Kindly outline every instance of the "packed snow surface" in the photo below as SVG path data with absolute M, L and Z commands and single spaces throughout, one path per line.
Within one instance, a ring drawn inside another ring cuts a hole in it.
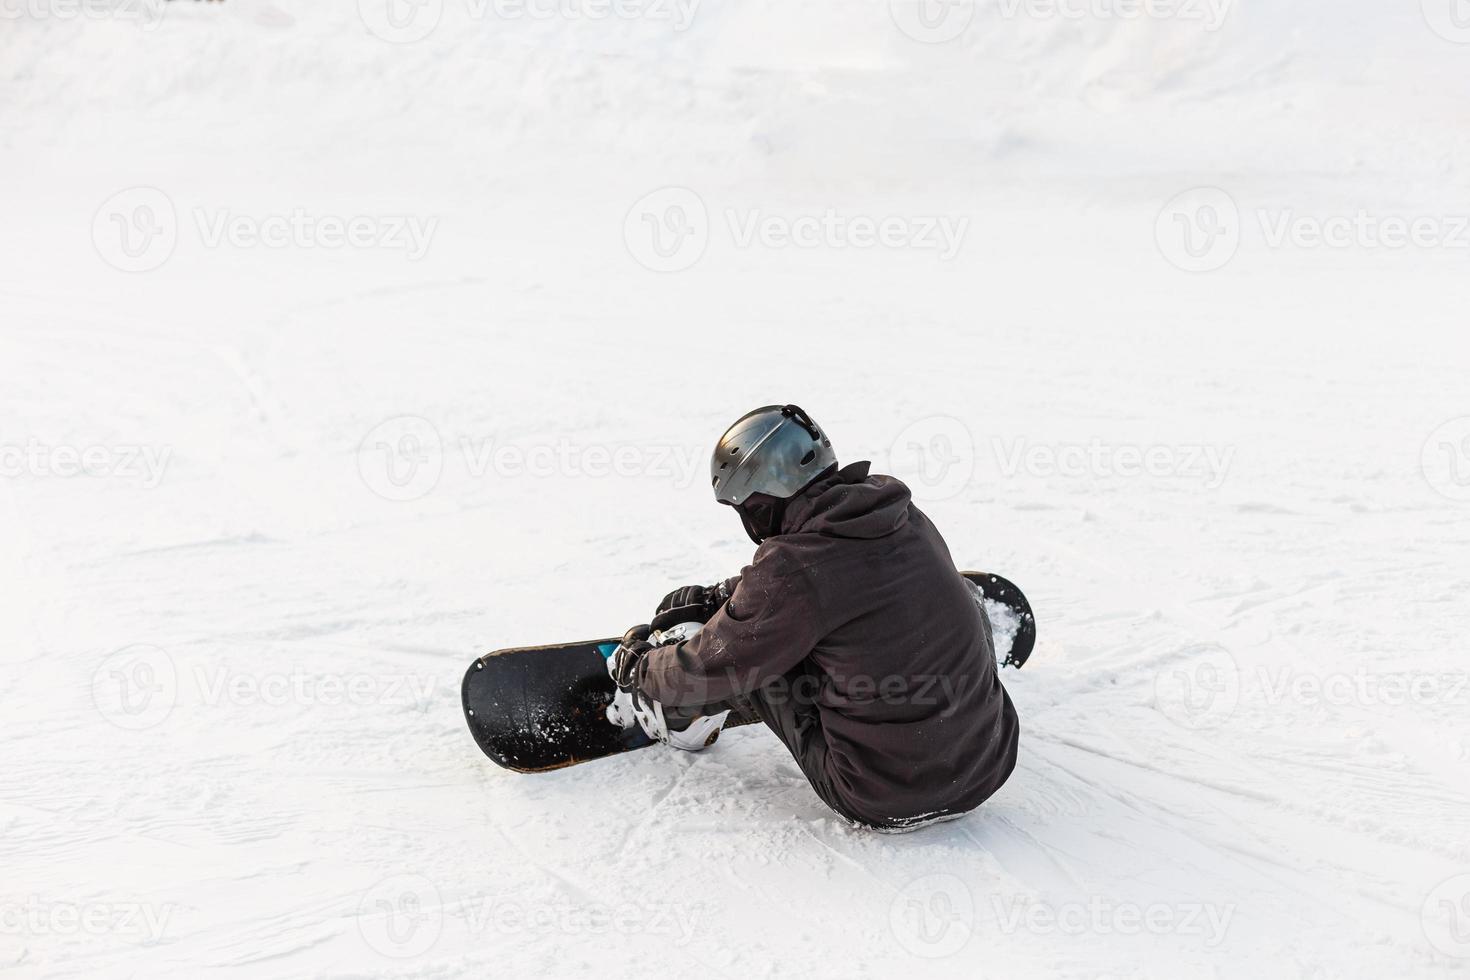
M 11 3 L 0 34 L 0 603 L 0 973 L 7 977 L 752 977 L 1421 978 L 1464 974 L 1470 961 L 1470 547 L 1468 35 L 1449 0 L 1140 4 L 836 0 L 589 4 L 274 2 L 80 4 Z M 823 807 L 779 744 L 757 725 L 729 732 L 707 753 L 648 750 L 535 777 L 496 769 L 469 740 L 457 697 L 464 667 L 485 650 L 610 635 L 646 618 L 666 590 L 735 573 L 752 551 L 732 513 L 711 501 L 704 467 L 713 438 L 749 407 L 795 400 L 828 429 L 839 455 L 905 478 L 964 568 L 994 569 L 1025 589 L 1039 621 L 1035 656 L 1005 679 L 1024 725 L 1018 769 L 994 799 L 966 818 L 897 838 L 852 830 Z

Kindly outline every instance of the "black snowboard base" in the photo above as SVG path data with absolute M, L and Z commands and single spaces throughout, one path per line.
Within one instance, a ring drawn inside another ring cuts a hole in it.
M 641 728 L 621 729 L 607 720 L 605 712 L 616 690 L 606 670 L 606 658 L 616 650 L 619 638 L 603 639 L 500 650 L 482 656 L 470 665 L 462 684 L 462 705 L 471 734 L 482 751 L 498 765 L 519 772 L 545 772 L 654 744 Z M 989 600 L 1009 606 L 1019 620 L 1012 646 L 1002 666 L 1021 667 L 1029 657 L 1035 644 L 1035 620 L 1027 599 L 1015 585 L 998 575 L 966 571 L 964 575 Z M 754 723 L 759 719 L 736 710 L 727 718 L 724 728 Z

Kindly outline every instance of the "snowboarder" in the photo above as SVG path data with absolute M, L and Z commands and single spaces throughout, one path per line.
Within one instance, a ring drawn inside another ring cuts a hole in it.
M 829 439 L 800 407 L 762 407 L 743 416 L 721 436 L 711 460 L 712 485 L 717 502 L 733 507 L 758 550 L 740 575 L 712 586 L 691 585 L 672 591 L 659 605 L 652 623 L 630 628 L 609 667 L 621 695 L 641 704 L 656 704 L 672 730 L 739 706 L 758 715 L 786 746 L 823 802 L 850 821 L 880 830 L 904 830 L 963 814 L 984 802 L 1006 781 L 1016 764 L 1019 733 L 1017 714 L 998 676 L 990 625 L 958 572 L 939 533 L 897 478 L 870 474 L 866 461 L 839 468 Z M 650 631 L 686 622 L 705 624 L 693 637 L 663 647 L 649 644 Z

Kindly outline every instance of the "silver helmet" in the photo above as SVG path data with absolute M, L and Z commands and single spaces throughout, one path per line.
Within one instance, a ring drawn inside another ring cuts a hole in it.
M 744 415 L 727 430 L 717 443 L 711 459 L 712 486 L 718 502 L 739 506 L 756 492 L 780 499 L 794 496 L 837 461 L 830 441 L 803 410 L 794 405 L 762 407 Z

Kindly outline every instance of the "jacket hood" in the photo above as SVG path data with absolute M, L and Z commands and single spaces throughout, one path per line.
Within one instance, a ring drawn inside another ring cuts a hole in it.
M 789 503 L 781 523 L 781 533 L 813 533 L 836 537 L 867 539 L 884 537 L 904 526 L 908 520 L 911 492 L 901 481 L 889 476 L 869 475 L 870 463 L 865 461 L 851 464 L 828 477 L 819 480 Z

